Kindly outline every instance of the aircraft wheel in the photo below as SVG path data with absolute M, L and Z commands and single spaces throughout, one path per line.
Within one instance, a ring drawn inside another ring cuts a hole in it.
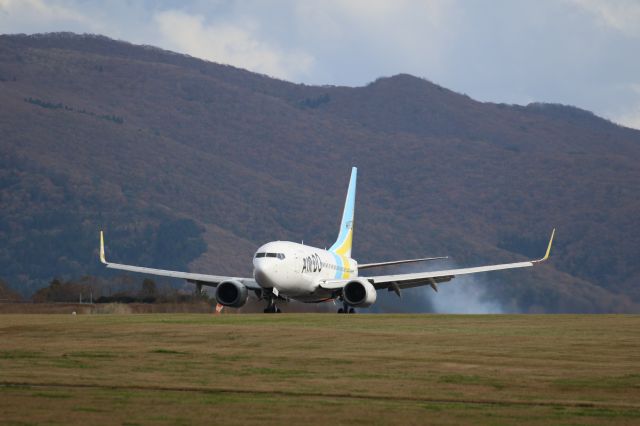
M 282 313 L 282 310 L 280 308 L 276 307 L 274 307 L 274 312 L 277 313 Z
M 356 312 L 354 308 L 350 308 L 348 311 L 349 314 L 355 314 Z
M 346 312 L 344 310 L 343 308 L 339 308 L 337 312 L 338 314 L 342 314 Z

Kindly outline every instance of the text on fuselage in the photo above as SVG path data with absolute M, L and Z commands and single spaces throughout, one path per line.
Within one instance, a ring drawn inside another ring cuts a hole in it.
M 303 258 L 303 263 L 302 272 L 320 272 L 322 269 L 322 263 L 318 254 L 314 254 Z

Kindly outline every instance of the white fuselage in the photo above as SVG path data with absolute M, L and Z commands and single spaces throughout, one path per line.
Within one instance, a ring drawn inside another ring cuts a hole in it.
M 267 289 L 276 289 L 279 295 L 306 302 L 323 301 L 331 298 L 332 292 L 319 287 L 320 282 L 337 279 L 354 278 L 358 276 L 357 262 L 349 257 L 339 255 L 333 252 L 297 243 L 281 241 L 276 241 L 265 244 L 258 249 L 253 258 L 254 278 L 261 287 Z

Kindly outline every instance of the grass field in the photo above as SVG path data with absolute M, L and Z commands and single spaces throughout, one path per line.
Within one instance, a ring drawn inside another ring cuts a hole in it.
M 550 316 L 349 315 L 313 314 L 251 315 L 154 314 L 143 315 L 0 315 L 0 423 L 5 424 L 284 424 L 354 423 L 359 424 L 640 424 L 640 316 Z

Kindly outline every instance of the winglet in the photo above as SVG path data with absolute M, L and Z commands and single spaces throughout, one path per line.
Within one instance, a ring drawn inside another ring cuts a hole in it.
M 107 264 L 106 260 L 105 259 L 104 240 L 103 231 L 100 231 L 100 260 L 103 264 Z
M 548 259 L 550 254 L 551 249 L 553 240 L 555 233 L 555 228 L 554 228 L 551 235 L 547 249 L 544 257 L 538 260 L 532 262 L 537 263 L 542 262 Z

